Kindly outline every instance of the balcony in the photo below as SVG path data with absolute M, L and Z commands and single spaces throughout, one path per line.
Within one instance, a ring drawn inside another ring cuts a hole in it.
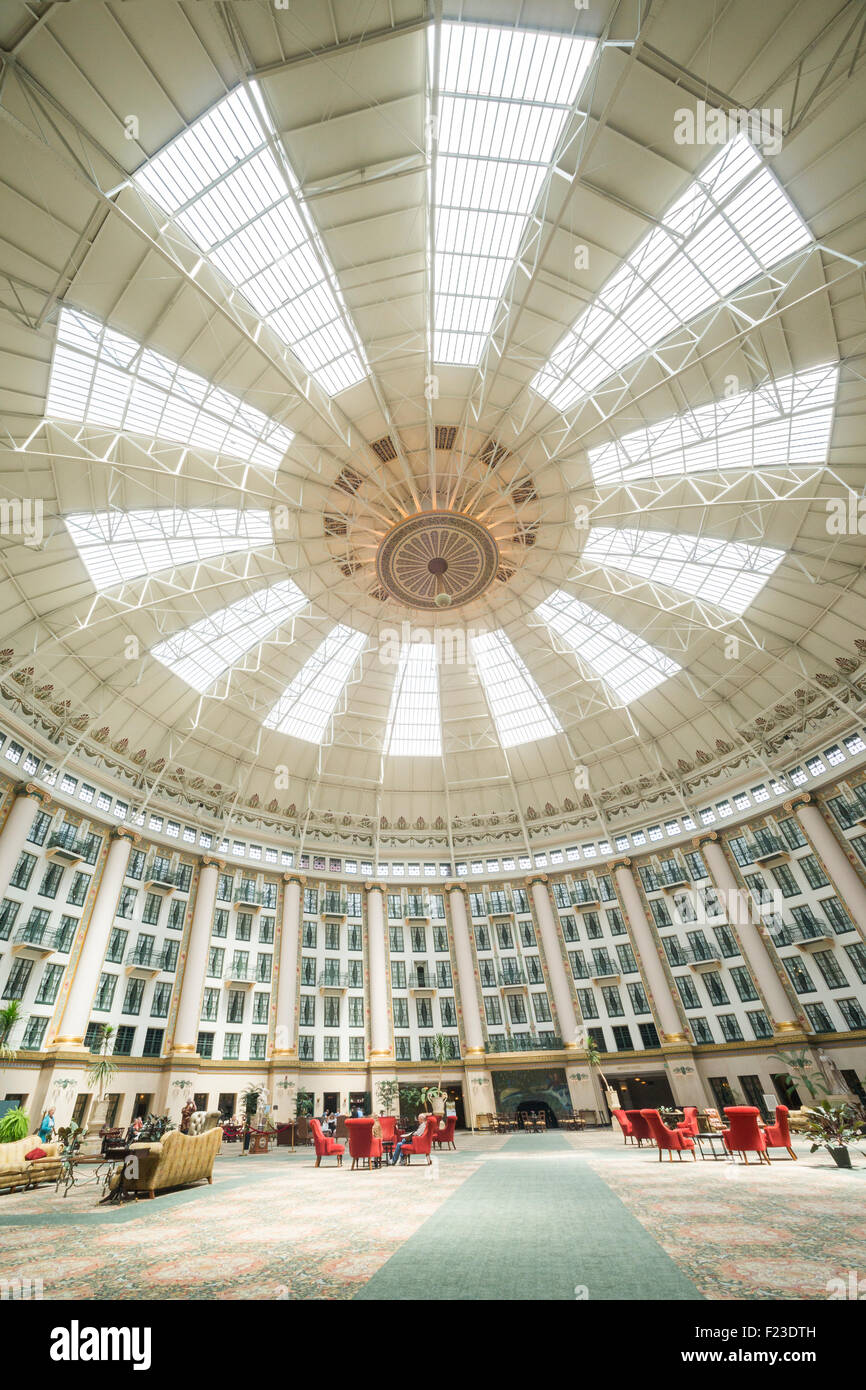
M 575 885 L 572 891 L 571 898 L 572 905 L 577 907 L 588 906 L 600 906 L 600 896 L 598 888 L 587 882 L 582 882 Z
M 65 933 L 61 930 L 52 929 L 46 925 L 26 923 L 18 928 L 13 938 L 13 952 L 30 959 L 42 959 L 57 950 L 69 949 L 63 942 Z
M 73 865 L 83 859 L 89 847 L 89 838 L 85 836 L 78 836 L 75 828 L 67 828 L 52 833 L 47 841 L 46 858 L 66 866 Z
M 232 900 L 235 906 L 250 912 L 258 912 L 265 906 L 271 906 L 265 900 L 265 894 L 253 885 L 239 883 L 233 890 Z
M 417 897 L 407 899 L 405 918 L 407 922 L 422 920 L 426 921 L 430 920 L 429 907 L 422 898 Z
M 150 979 L 166 968 L 166 949 L 157 950 L 143 946 L 135 945 L 128 950 L 124 959 L 127 974 L 140 978 Z
M 330 894 L 326 894 L 320 911 L 322 916 L 345 918 L 348 913 L 348 900 L 338 895 Z
M 788 939 L 785 944 L 794 944 L 802 950 L 809 951 L 826 949 L 832 946 L 835 940 L 835 935 L 829 927 L 822 926 L 816 919 L 811 924 L 803 925 L 792 924 L 785 927 L 784 931 Z
M 494 899 L 487 898 L 487 913 L 489 917 L 513 916 L 513 909 L 505 899 L 500 905 Z
M 179 877 L 177 871 L 172 868 L 170 862 L 164 859 L 154 859 L 147 865 L 143 877 L 144 885 L 147 889 L 167 895 L 173 893 L 177 886 Z
M 756 865 L 765 866 L 786 860 L 790 857 L 789 852 L 781 838 L 771 834 L 756 834 L 753 855 L 753 861 Z
M 318 976 L 318 986 L 321 993 L 327 995 L 344 994 L 349 986 L 349 976 L 347 972 L 343 972 L 328 970 L 322 970 Z
M 663 868 L 657 872 L 655 876 L 662 891 L 668 891 L 689 886 L 690 880 L 686 870 L 678 867 Z
M 680 964 L 686 964 L 699 973 L 705 970 L 711 971 L 721 969 L 722 961 L 720 952 L 709 947 L 705 952 L 693 949 L 683 950 Z
M 559 1051 L 562 1047 L 561 1038 L 554 1034 L 549 1034 L 543 1039 L 536 1035 L 528 1032 L 505 1037 L 496 1042 L 489 1040 L 486 1045 L 486 1050 L 491 1053 L 517 1053 L 541 1051 Z
M 438 987 L 435 974 L 427 967 L 420 966 L 410 971 L 408 987 L 413 994 L 432 995 L 437 991 Z
M 496 973 L 498 986 L 504 990 L 524 990 L 527 986 L 527 980 L 525 972 L 520 966 L 510 969 L 498 969 Z
M 603 973 L 594 973 L 591 977 L 594 984 L 607 986 L 618 984 L 621 979 L 621 975 L 617 969 L 610 962 L 610 969 Z
M 231 988 L 250 988 L 258 982 L 254 970 L 250 967 L 232 963 L 226 969 L 223 977 L 226 985 Z

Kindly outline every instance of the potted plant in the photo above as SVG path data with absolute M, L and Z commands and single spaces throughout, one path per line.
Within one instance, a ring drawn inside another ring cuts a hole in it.
M 16 1050 L 10 1045 L 11 1032 L 22 1016 L 21 1002 L 13 1000 L 0 1010 L 0 1061 L 7 1062 L 14 1060 L 16 1056 Z
M 619 1097 L 607 1081 L 602 1069 L 600 1052 L 594 1039 L 587 1034 L 584 1049 L 585 1054 L 590 1071 L 590 1076 L 594 1079 L 596 1070 L 603 1085 L 610 1109 L 619 1108 Z M 596 1112 L 600 1121 L 601 1112 Z
M 799 1051 L 770 1053 L 769 1056 L 778 1058 L 788 1070 L 781 1076 L 781 1082 L 787 1092 L 791 1093 L 806 1089 L 813 1100 L 820 1095 L 825 1097 L 830 1095 L 830 1089 L 822 1073 L 813 1067 L 809 1054 L 805 1048 Z
M 30 1123 L 29 1114 L 20 1107 L 13 1107 L 0 1116 L 0 1143 L 16 1142 L 28 1136 Z
M 377 1086 L 377 1094 L 383 1113 L 389 1116 L 393 1114 L 393 1107 L 398 1103 L 400 1094 L 400 1082 L 395 1078 L 380 1081 Z
M 112 1025 L 101 1024 L 95 1055 L 87 1074 L 88 1085 L 96 1092 L 96 1098 L 89 1119 L 89 1125 L 94 1137 L 94 1143 L 99 1137 L 99 1132 L 104 1126 L 107 1118 L 108 1100 L 107 1088 L 117 1072 L 117 1065 L 109 1055 L 109 1046 L 116 1029 Z
M 436 1086 L 427 1086 L 422 1088 L 422 1102 L 429 1106 L 433 1113 L 440 1116 L 444 1115 L 446 1103 L 448 1098 L 447 1092 L 442 1088 L 442 1078 L 445 1065 L 452 1057 L 450 1038 L 440 1032 L 433 1037 L 433 1049 L 434 1059 L 439 1067 L 439 1076 Z
M 810 1152 L 814 1153 L 820 1148 L 826 1148 L 838 1167 L 848 1169 L 852 1168 L 849 1145 L 863 1138 L 864 1123 L 856 1119 L 850 1106 L 822 1104 L 807 1110 L 808 1123 L 804 1131 L 806 1137 L 812 1141 Z

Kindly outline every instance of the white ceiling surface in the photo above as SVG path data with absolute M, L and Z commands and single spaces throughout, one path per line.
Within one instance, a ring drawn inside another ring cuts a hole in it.
M 3 494 L 44 498 L 46 543 L 35 549 L 2 535 L 1 644 L 117 738 L 266 803 L 274 793 L 274 767 L 289 766 L 290 783 L 279 802 L 414 819 L 559 805 L 571 795 L 575 762 L 587 764 L 593 795 L 715 750 L 798 687 L 808 688 L 866 633 L 863 537 L 827 537 L 825 500 L 845 484 L 862 491 L 866 436 L 863 371 L 866 216 L 862 5 L 788 0 L 650 3 L 636 41 L 634 2 L 577 10 L 565 0 L 445 4 L 445 16 L 554 29 L 620 40 L 601 49 L 569 128 L 576 134 L 543 198 L 538 260 L 529 249 L 481 369 L 436 366 L 440 395 L 429 403 L 426 114 L 427 8 L 420 0 L 297 0 L 285 11 L 268 3 L 7 3 L 0 14 L 0 44 L 6 53 L 0 120 L 0 361 Z M 434 619 L 446 626 L 505 627 L 565 732 L 502 752 L 480 684 L 463 666 L 441 668 L 442 758 L 382 757 L 395 668 L 368 656 L 357 670 L 321 749 L 262 728 L 266 714 L 336 621 L 376 635 L 412 615 L 375 599 L 371 553 L 350 578 L 340 572 L 348 542 L 323 535 L 323 511 L 342 509 L 362 545 L 373 512 L 430 502 L 432 476 L 464 501 L 528 473 L 535 486 L 536 545 L 514 550 L 515 575 L 471 607 Z M 684 366 L 668 375 L 650 358 L 621 385 L 562 417 L 528 385 L 567 328 L 712 151 L 674 143 L 674 111 L 705 95 L 712 101 L 783 108 L 787 137 L 770 164 L 818 242 L 757 328 L 731 307 L 712 315 Z M 371 377 L 330 401 L 197 256 L 124 179 L 240 81 L 256 75 L 371 366 Z M 282 423 L 296 435 L 276 476 L 270 470 L 43 420 L 58 303 L 65 300 L 221 385 Z M 586 448 L 721 396 L 731 375 L 742 389 L 838 358 L 842 365 L 829 468 L 743 470 L 596 491 Z M 60 518 L 73 511 L 169 506 L 274 507 L 286 502 L 291 517 L 273 546 L 133 582 L 98 597 Z M 583 502 L 599 525 L 677 531 L 776 547 L 787 555 L 740 622 L 672 591 L 582 564 L 572 509 Z M 205 699 L 146 654 L 159 641 L 288 573 L 310 602 Z M 659 648 L 684 669 L 626 709 L 531 614 L 560 586 Z M 491 435 L 513 454 L 494 478 L 474 458 Z M 459 426 L 452 453 L 430 451 L 430 423 Z M 358 502 L 333 489 L 346 464 L 365 477 Z M 382 464 L 368 445 L 390 432 L 398 458 Z M 739 657 L 726 656 L 725 633 L 740 634 Z M 588 268 L 574 269 L 574 247 L 589 247 Z M 129 659 L 126 637 L 138 637 L 142 659 Z M 138 139 L 125 138 L 127 117 L 138 118 Z

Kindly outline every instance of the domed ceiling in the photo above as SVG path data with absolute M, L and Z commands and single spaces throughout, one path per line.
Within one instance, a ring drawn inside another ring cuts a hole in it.
M 693 810 L 709 788 L 767 769 L 863 710 L 866 600 L 856 502 L 863 492 L 864 26 L 862 8 L 733 2 L 715 14 L 686 0 L 646 4 L 639 33 L 633 4 L 490 0 L 433 6 L 410 0 L 115 6 L 81 3 L 7 8 L 0 20 L 4 68 L 0 116 L 0 406 L 3 422 L 2 701 L 63 756 L 91 758 L 153 798 L 166 794 L 229 819 L 254 808 L 307 834 L 327 820 L 444 827 L 474 821 L 610 829 L 649 812 Z

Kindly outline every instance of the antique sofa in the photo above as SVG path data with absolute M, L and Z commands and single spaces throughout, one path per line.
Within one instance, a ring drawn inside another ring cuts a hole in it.
M 38 1135 L 34 1134 L 20 1140 L 0 1145 L 0 1189 L 34 1186 L 44 1182 L 56 1182 L 60 1173 L 61 1163 L 60 1158 L 62 1147 L 60 1143 L 42 1143 Z M 37 1148 L 43 1149 L 47 1157 L 27 1162 L 26 1155 Z

